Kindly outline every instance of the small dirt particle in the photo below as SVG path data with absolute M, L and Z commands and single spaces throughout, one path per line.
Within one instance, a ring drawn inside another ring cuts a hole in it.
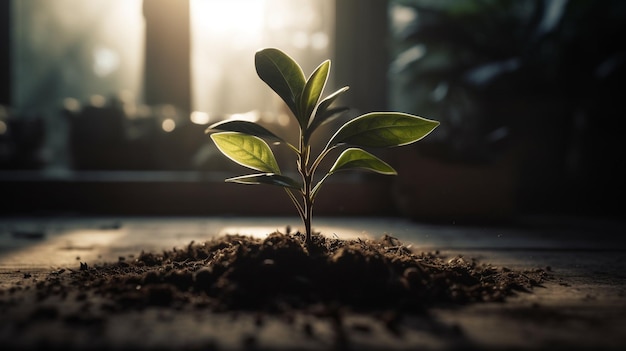
M 146 289 L 148 295 L 147 298 L 147 304 L 154 306 L 170 306 L 174 298 L 175 293 L 171 287 L 167 285 L 154 285 Z
M 53 306 L 47 306 L 43 305 L 45 306 L 40 306 L 35 309 L 31 315 L 31 319 L 36 320 L 51 320 L 56 319 L 59 315 L 60 314 L 57 308 Z
M 371 333 L 371 326 L 363 323 L 356 323 L 351 326 L 351 328 L 354 330 L 358 332 L 365 333 Z
M 262 327 L 264 323 L 264 318 L 263 314 L 260 313 L 256 313 L 254 319 L 254 323 L 256 327 Z
M 244 349 L 251 350 L 256 349 L 257 347 L 257 338 L 253 335 L 246 335 L 242 338 L 242 342 Z
M 303 325 L 303 331 L 305 334 L 306 335 L 310 337 L 314 336 L 314 331 L 313 327 L 310 322 L 305 322 Z

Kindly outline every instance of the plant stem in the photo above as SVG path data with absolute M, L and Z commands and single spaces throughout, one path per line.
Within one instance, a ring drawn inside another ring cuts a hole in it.
M 312 241 L 311 225 L 313 204 L 312 193 L 312 180 L 313 176 L 311 171 L 308 166 L 311 148 L 306 142 L 305 138 L 301 135 L 300 142 L 299 174 L 301 174 L 303 182 L 302 197 L 303 195 L 304 214 L 301 216 L 305 226 L 305 243 L 308 247 Z
M 297 199 L 290 188 L 284 188 L 284 189 L 296 208 L 298 213 L 302 220 L 303 219 L 304 219 L 305 214 L 301 204 L 299 203 Z
M 334 147 L 326 148 L 318 155 L 318 156 L 314 161 L 310 169 L 310 171 L 313 175 L 314 174 L 317 168 L 326 155 L 336 147 L 337 146 L 332 146 Z
M 311 224 L 312 218 L 312 204 L 310 200 L 305 199 L 307 203 L 305 207 L 306 207 L 306 211 L 304 224 L 305 224 L 306 237 L 305 242 L 308 247 L 312 242 Z

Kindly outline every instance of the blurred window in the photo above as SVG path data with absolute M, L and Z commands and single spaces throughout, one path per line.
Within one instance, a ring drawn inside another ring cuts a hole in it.
M 294 57 L 303 67 L 306 75 L 310 74 L 320 62 L 332 56 L 334 17 L 334 0 L 191 0 L 192 52 L 192 63 L 193 109 L 207 113 L 212 118 L 222 118 L 224 114 L 240 113 L 254 110 L 264 113 L 277 111 L 281 105 L 271 92 L 257 76 L 253 62 L 253 57 L 256 50 L 265 47 L 277 47 Z
M 43 122 L 45 133 L 41 138 L 41 149 L 31 151 L 37 167 L 85 170 L 183 170 L 214 169 L 204 130 L 208 124 L 235 115 L 283 128 L 293 124 L 276 96 L 257 76 L 254 66 L 254 52 L 263 47 L 278 47 L 293 56 L 302 66 L 308 76 L 322 60 L 333 57 L 334 37 L 334 0 L 13 0 L 11 4 L 11 105 L 10 120 L 32 115 Z M 190 41 L 188 46 L 175 46 L 177 39 Z M 188 31 L 174 26 L 189 25 Z M 177 54 L 175 47 L 186 48 Z M 182 87 L 191 86 L 188 94 Z M 182 13 L 167 12 L 170 8 Z M 2 166 L 13 167 L 7 161 Z

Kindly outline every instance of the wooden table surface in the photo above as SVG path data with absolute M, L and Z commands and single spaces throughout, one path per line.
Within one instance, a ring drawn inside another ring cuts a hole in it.
M 25 277 L 40 279 L 52 271 L 64 268 L 79 269 L 79 263 L 114 262 L 121 256 L 186 246 L 193 240 L 199 242 L 224 234 L 248 234 L 262 237 L 275 230 L 283 231 L 287 225 L 297 230 L 300 226 L 298 218 L 211 217 L 201 218 L 32 217 L 34 218 L 0 218 L 0 345 L 8 343 L 24 348 L 37 348 L 43 345 L 60 349 L 207 349 L 230 350 L 244 349 L 323 350 L 341 347 L 357 350 L 538 349 L 576 349 L 611 350 L 626 349 L 626 226 L 623 222 L 576 219 L 528 218 L 516 225 L 480 226 L 417 223 L 401 218 L 316 218 L 314 230 L 341 238 L 395 236 L 416 250 L 439 250 L 443 255 L 471 257 L 483 262 L 515 269 L 547 269 L 552 277 L 530 293 L 520 294 L 504 303 L 481 303 L 453 309 L 434 308 L 425 316 L 407 318 L 403 321 L 401 335 L 391 333 L 376 319 L 364 314 L 350 313 L 343 321 L 345 334 L 340 345 L 331 321 L 307 315 L 294 316 L 289 320 L 269 316 L 260 327 L 252 314 L 236 313 L 180 312 L 155 308 L 116 315 L 96 329 L 53 323 L 44 327 L 19 324 L 20 312 L 5 308 L 11 298 L 10 288 L 24 283 Z M 303 325 L 313 325 L 315 333 L 312 337 L 303 331 Z

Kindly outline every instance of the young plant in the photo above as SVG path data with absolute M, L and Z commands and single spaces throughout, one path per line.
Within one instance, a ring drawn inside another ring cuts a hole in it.
M 305 228 L 307 245 L 311 243 L 311 225 L 314 202 L 325 180 L 330 176 L 340 171 L 353 170 L 365 170 L 387 175 L 398 174 L 390 165 L 359 147 L 390 147 L 406 145 L 422 139 L 438 126 L 439 122 L 404 113 L 394 112 L 373 112 L 356 117 L 341 126 L 317 156 L 312 155 L 310 142 L 311 136 L 318 127 L 345 112 L 348 108 L 332 106 L 338 97 L 348 90 L 346 86 L 321 99 L 329 74 L 331 63 L 329 59 L 320 64 L 307 79 L 300 66 L 289 56 L 276 48 L 266 48 L 255 53 L 256 70 L 259 76 L 286 104 L 295 117 L 299 125 L 299 144 L 295 146 L 256 123 L 239 120 L 228 120 L 212 124 L 207 130 L 218 149 L 232 161 L 262 173 L 246 175 L 227 179 L 225 181 L 246 184 L 267 184 L 283 187 L 296 208 Z M 274 155 L 267 142 L 285 145 L 294 152 L 300 179 L 294 179 L 282 174 Z M 325 175 L 316 181 L 316 172 L 322 160 L 332 151 L 344 145 L 358 146 L 345 149 Z

